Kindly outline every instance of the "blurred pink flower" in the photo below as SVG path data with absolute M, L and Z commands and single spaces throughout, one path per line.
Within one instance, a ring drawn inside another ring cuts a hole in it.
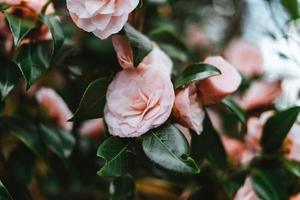
M 188 46 L 193 49 L 203 49 L 208 48 L 211 44 L 210 40 L 209 39 L 200 26 L 196 24 L 192 25 L 190 25 L 186 28 L 185 33 L 185 40 Z
M 281 95 L 282 91 L 281 85 L 281 81 L 269 82 L 258 81 L 253 83 L 252 83 L 250 87 L 241 98 L 238 98 L 237 101 L 243 109 L 248 111 L 260 108 L 267 106 L 272 105 L 277 98 Z
M 198 83 L 198 88 L 200 92 L 202 101 L 204 105 L 208 105 L 216 103 L 222 100 L 226 96 L 231 94 L 237 90 L 241 82 L 241 77 L 240 75 L 234 67 L 221 57 L 219 56 L 212 56 L 214 57 L 209 57 L 204 60 L 204 64 L 205 63 L 212 65 L 216 67 L 220 70 L 222 74 L 218 76 L 211 77 L 207 79 L 203 80 Z
M 83 123 L 80 128 L 79 131 L 80 134 L 86 136 L 94 138 L 102 138 L 104 135 L 105 130 L 105 126 L 104 123 L 103 118 L 98 118 L 100 119 L 94 119 L 83 122 Z
M 246 41 L 242 39 L 235 39 L 230 42 L 230 43 L 225 50 L 224 55 L 227 60 L 243 74 L 250 77 L 254 76 L 261 75 L 263 70 L 263 56 L 259 48 L 253 44 Z
M 232 199 L 235 200 L 260 200 L 260 199 L 256 194 L 253 187 L 251 178 L 249 177 L 247 177 L 243 186 L 239 189 L 235 195 L 236 196 Z
M 67 0 L 67 7 L 74 22 L 78 27 L 88 32 L 91 32 L 95 35 L 101 39 L 105 39 L 111 35 L 119 32 L 123 27 L 127 21 L 130 13 L 138 6 L 139 0 L 85 0 Z
M 73 123 L 68 121 L 73 115 L 72 113 L 64 101 L 53 89 L 43 87 L 45 88 L 41 88 L 36 92 L 35 96 L 37 100 L 37 101 L 40 105 L 41 106 L 46 109 L 50 117 L 55 118 L 54 119 L 59 126 L 67 130 L 71 130 L 73 126 Z
M 300 200 L 300 193 L 295 195 L 294 195 L 289 198 L 289 200 Z
M 226 152 L 229 158 L 233 163 L 237 163 L 238 164 L 241 162 L 243 154 L 244 153 L 246 149 L 244 145 L 241 141 L 229 137 L 224 134 L 220 134 L 222 142 L 224 146 Z
M 204 110 L 203 112 L 202 106 L 199 100 L 196 86 L 193 84 L 191 84 L 185 88 L 180 90 L 176 95 L 174 106 L 174 114 L 180 124 L 195 131 L 198 135 L 202 132 L 203 128 L 202 123 L 204 119 L 205 115 Z

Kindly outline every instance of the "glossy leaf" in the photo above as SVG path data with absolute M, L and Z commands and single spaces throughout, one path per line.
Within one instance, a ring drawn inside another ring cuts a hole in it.
M 97 156 L 105 160 L 105 165 L 99 170 L 97 174 L 100 176 L 118 177 L 123 175 L 125 174 L 131 169 L 133 161 L 133 153 L 130 151 L 129 146 L 132 143 L 128 141 L 126 142 L 125 142 L 119 138 L 115 137 L 110 137 L 102 143 L 99 147 L 97 152 Z
M 42 138 L 45 143 L 46 144 L 51 148 L 54 153 L 66 163 L 67 163 L 68 159 L 70 156 L 73 150 L 75 143 L 76 142 L 74 137 L 71 133 L 60 128 L 51 126 L 41 125 L 40 128 Z
M 21 76 L 21 73 L 17 65 L 14 63 L 10 61 L 6 60 L 0 60 L 0 101 L 3 101 L 5 98 L 11 91 L 17 83 L 19 80 Z
M 151 41 L 144 35 L 138 31 L 128 24 L 127 23 L 124 27 L 124 30 L 125 34 L 127 37 L 131 46 L 133 52 L 134 62 L 134 66 L 136 66 L 137 67 L 144 58 L 145 57 L 152 51 L 153 47 L 153 45 Z
M 201 80 L 214 76 L 220 75 L 222 73 L 217 68 L 211 65 L 203 63 L 198 63 L 200 64 L 193 64 L 189 66 L 186 68 L 178 79 L 175 85 L 176 90 L 177 89 L 192 82 L 200 81 Z
M 231 98 L 224 98 L 222 102 L 237 116 L 242 123 L 246 123 L 247 117 L 247 115 L 245 111 Z
M 283 167 L 284 165 L 286 169 L 293 174 L 298 177 L 300 177 L 300 163 L 297 162 L 284 159 L 282 159 L 282 161 Z
M 283 182 L 282 181 L 281 179 L 276 177 L 276 174 L 269 172 L 271 171 L 259 169 L 255 169 L 251 176 L 252 180 L 253 187 L 258 196 L 263 200 L 288 200 L 288 198 L 286 192 L 284 191 L 284 187 L 281 186 Z
M 167 29 L 161 28 L 158 29 L 153 31 L 149 34 L 149 36 L 150 38 L 155 41 L 159 43 L 170 44 L 180 49 L 186 50 L 186 47 L 181 37 L 174 32 L 171 31 Z
M 20 43 L 23 38 L 34 28 L 35 24 L 32 22 L 26 19 L 14 16 L 14 15 L 7 13 L 5 13 L 5 16 L 7 20 L 14 39 L 14 42 L 15 46 L 19 46 Z
M 106 79 L 104 78 L 100 78 L 90 83 L 85 92 L 80 102 L 80 104 L 71 120 L 72 121 L 80 121 L 90 119 L 100 118 L 103 117 L 103 112 L 106 101 L 106 92 L 108 84 Z
M 264 127 L 263 133 L 261 141 L 263 148 L 267 152 L 276 150 L 281 147 L 282 144 L 285 138 L 289 132 L 295 122 L 300 111 L 300 107 L 294 107 L 277 113 L 273 116 L 269 118 Z
M 0 179 L 0 200 L 13 200 L 13 199 L 5 187 L 1 181 Z
M 42 76 L 47 70 L 50 66 L 49 64 L 50 60 L 50 58 L 49 47 L 47 43 L 39 44 L 41 43 L 35 43 L 37 44 L 33 44 L 23 45 L 18 55 L 17 56 L 16 61 L 18 65 L 21 70 L 24 77 L 26 81 L 28 86 L 30 86 Z
M 164 168 L 174 171 L 184 173 L 191 173 L 195 174 L 200 172 L 200 170 L 192 158 L 188 156 L 189 152 L 189 146 L 184 136 L 175 126 L 171 125 L 166 126 L 149 132 L 147 136 L 143 140 L 142 145 L 145 153 L 149 159 L 158 165 Z
M 300 13 L 298 0 L 281 0 L 282 5 L 284 6 L 291 16 L 292 19 L 296 19 L 300 17 Z
M 130 200 L 134 199 L 135 193 L 135 183 L 133 179 L 130 175 L 126 175 L 113 179 L 110 183 L 109 190 L 109 194 L 110 200 Z

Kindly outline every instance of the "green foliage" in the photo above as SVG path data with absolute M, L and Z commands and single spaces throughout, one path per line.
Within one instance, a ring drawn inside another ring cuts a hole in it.
M 0 200 L 13 200 L 11 196 L 1 181 L 0 179 Z
M 231 98 L 228 97 L 222 100 L 223 104 L 225 104 L 238 118 L 242 123 L 246 123 L 247 117 L 247 115 L 245 111 Z
M 291 19 L 293 19 L 294 20 L 299 18 L 300 17 L 300 13 L 298 0 L 281 0 L 282 5 L 284 6 L 289 13 L 291 17 Z
M 109 195 L 111 200 L 130 200 L 134 199 L 135 193 L 135 183 L 133 178 L 129 175 L 125 175 L 114 179 L 110 182 L 109 191 Z

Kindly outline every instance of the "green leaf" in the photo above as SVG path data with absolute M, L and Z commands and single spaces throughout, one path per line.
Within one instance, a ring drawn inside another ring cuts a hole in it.
M 41 15 L 40 18 L 42 22 L 46 24 L 49 28 L 53 39 L 53 43 L 52 58 L 53 58 L 59 49 L 63 46 L 64 42 L 64 34 L 58 21 L 56 16 L 49 16 Z
M 128 24 L 126 24 L 123 29 L 127 38 L 131 46 L 133 52 L 134 62 L 134 66 L 137 67 L 144 58 L 145 57 L 152 51 L 153 47 L 153 45 L 151 41 L 144 35 L 138 31 Z
M 134 199 L 135 193 L 135 183 L 133 179 L 130 175 L 126 175 L 113 179 L 110 183 L 109 190 L 109 194 L 110 200 L 130 200 Z
M 192 155 L 194 155 L 194 157 L 200 157 L 205 158 L 214 166 L 219 168 L 224 169 L 228 166 L 227 159 L 227 155 L 219 135 L 213 127 L 208 115 L 207 115 L 204 120 L 203 125 L 203 131 L 201 135 L 193 134 L 192 143 Z
M 69 132 L 60 128 L 52 126 L 47 126 L 42 124 L 41 126 L 40 124 L 40 129 L 43 141 L 51 148 L 54 153 L 66 163 L 72 152 L 76 141 L 73 135 Z
M 166 126 L 149 132 L 149 134 L 144 138 L 142 143 L 143 149 L 148 158 L 160 166 L 167 169 L 178 172 L 185 173 L 190 173 L 195 174 L 200 172 L 200 170 L 192 158 L 188 156 L 189 152 L 189 146 L 184 136 L 175 126 L 171 125 Z
M 99 118 L 103 117 L 103 112 L 106 101 L 106 92 L 108 84 L 106 79 L 104 78 L 100 78 L 90 83 L 85 92 L 80 102 L 80 104 L 71 120 L 72 121 L 80 121 L 90 119 Z
M 27 186 L 30 182 L 34 172 L 35 166 L 35 155 L 24 146 L 20 146 L 14 150 L 10 156 L 8 162 L 8 167 L 12 177 L 18 184 L 25 186 Z
M 282 4 L 289 13 L 291 15 L 291 19 L 295 20 L 296 19 L 300 17 L 299 5 L 298 0 L 281 0 L 281 2 Z
M 9 118 L 0 118 L 0 125 L 4 127 L 5 127 L 6 130 L 10 131 L 12 135 L 13 135 L 21 141 L 26 146 L 39 157 L 42 159 L 46 159 L 46 148 L 44 144 L 36 127 L 34 126 L 29 122 L 24 119 L 22 121 L 17 119 Z
M 98 157 L 103 158 L 106 162 L 104 166 L 99 170 L 97 174 L 100 176 L 118 177 L 123 175 L 125 174 L 131 169 L 133 161 L 133 154 L 129 149 L 129 145 L 132 143 L 128 141 L 126 142 L 117 137 L 110 137 L 101 144 L 98 149 L 97 154 Z
M 268 170 L 259 169 L 255 169 L 252 174 L 252 181 L 253 187 L 258 196 L 263 200 L 288 200 L 288 198 L 286 192 L 282 186 L 283 181 L 279 178 L 277 178 L 275 173 L 272 173 Z
M 164 28 L 160 28 L 153 31 L 149 34 L 150 39 L 159 43 L 170 44 L 180 49 L 186 50 L 186 48 L 185 44 L 180 36 L 178 35 L 174 32 Z
M 222 100 L 223 104 L 225 104 L 239 119 L 242 123 L 246 123 L 247 117 L 247 115 L 245 111 L 231 98 L 228 97 Z
M 300 178 L 300 163 L 297 162 L 284 159 L 281 159 L 283 166 L 290 172 L 296 176 Z
M 34 44 L 22 45 L 20 51 L 17 56 L 16 61 L 27 83 L 27 86 L 30 86 L 42 76 L 47 70 L 50 66 L 49 64 L 50 60 L 49 47 L 47 43 L 38 43 Z
M 261 144 L 264 150 L 268 152 L 276 150 L 280 148 L 285 138 L 289 132 L 295 122 L 300 111 L 300 107 L 294 107 L 277 113 L 273 116 L 269 118 L 264 127 L 263 134 L 261 140 Z
M 6 60 L 0 60 L 0 101 L 3 101 L 6 97 L 11 91 L 17 83 L 19 80 L 21 76 L 21 73 L 17 65 L 14 63 L 10 61 Z
M 1 181 L 0 179 L 0 200 L 13 200 L 13 199 L 5 187 Z
M 211 65 L 203 63 L 199 63 L 197 64 L 193 64 L 189 66 L 186 68 L 178 79 L 175 85 L 176 90 L 177 89 L 192 82 L 194 82 L 202 80 L 208 78 L 212 76 L 216 76 L 221 74 L 220 70 L 219 70 L 215 67 Z
M 14 15 L 7 13 L 5 13 L 5 16 L 7 20 L 14 39 L 14 42 L 15 46 L 19 46 L 20 43 L 23 38 L 34 28 L 35 24 L 32 22 L 26 19 L 14 16 Z
M 4 11 L 10 7 L 10 5 L 5 3 L 0 3 L 0 12 Z

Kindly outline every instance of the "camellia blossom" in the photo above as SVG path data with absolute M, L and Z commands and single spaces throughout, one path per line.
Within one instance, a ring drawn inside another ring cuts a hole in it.
M 232 162 L 236 164 L 236 163 L 240 163 L 242 159 L 244 153 L 246 149 L 243 143 L 240 141 L 236 139 L 231 138 L 225 135 L 226 134 L 221 134 L 221 139 L 226 152 L 229 158 Z
M 40 105 L 41 106 L 46 109 L 50 117 L 51 116 L 55 120 L 58 125 L 66 130 L 71 130 L 73 126 L 73 123 L 68 121 L 73 115 L 72 113 L 62 98 L 52 89 L 43 87 L 38 90 L 35 95 L 37 101 Z
M 202 132 L 203 128 L 202 123 L 204 119 L 205 115 L 204 111 L 202 108 L 201 102 L 199 101 L 197 89 L 195 85 L 194 84 L 190 84 L 189 86 L 179 91 L 176 95 L 174 106 L 174 114 L 180 124 L 195 131 L 198 135 Z
M 242 39 L 233 39 L 225 50 L 224 55 L 226 59 L 244 75 L 251 77 L 254 76 L 261 75 L 263 70 L 263 56 L 259 48 L 253 44 L 249 42 Z
M 192 49 L 203 49 L 208 48 L 211 44 L 211 42 L 208 37 L 205 33 L 201 26 L 197 25 L 198 24 L 194 24 L 188 26 L 185 31 L 185 40 L 188 46 Z
M 123 27 L 127 21 L 130 13 L 138 6 L 139 0 L 67 0 L 67 7 L 70 13 L 72 19 L 77 26 L 82 29 L 88 32 L 91 32 L 95 35 L 101 39 L 105 39 L 111 35 L 119 32 Z
M 202 101 L 204 105 L 208 105 L 216 103 L 220 101 L 226 96 L 236 91 L 238 88 L 240 84 L 242 79 L 240 75 L 236 69 L 229 63 L 221 57 L 219 56 L 212 56 L 214 57 L 209 57 L 204 60 L 204 64 L 205 63 L 212 65 L 216 67 L 220 70 L 222 74 L 218 76 L 214 76 L 204 80 L 198 82 L 198 88 L 200 92 Z
M 97 118 L 99 119 L 94 119 L 83 122 L 83 123 L 79 129 L 79 133 L 84 136 L 86 136 L 94 138 L 102 138 L 104 135 L 105 130 L 105 126 L 104 123 L 103 118 Z
M 260 200 L 260 199 L 255 192 L 253 187 L 251 178 L 249 177 L 247 177 L 243 186 L 238 190 L 233 199 L 234 200 Z

